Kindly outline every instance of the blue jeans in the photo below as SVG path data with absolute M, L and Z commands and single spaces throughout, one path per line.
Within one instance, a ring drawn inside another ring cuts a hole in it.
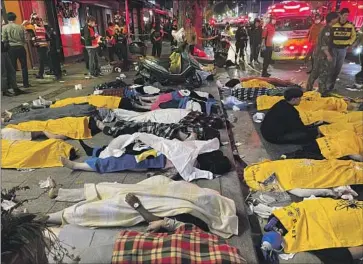
M 339 48 L 333 48 L 332 51 L 333 60 L 331 66 L 327 88 L 329 91 L 333 90 L 337 79 L 339 75 L 345 60 L 346 55 L 347 51 L 347 48 L 337 49 Z

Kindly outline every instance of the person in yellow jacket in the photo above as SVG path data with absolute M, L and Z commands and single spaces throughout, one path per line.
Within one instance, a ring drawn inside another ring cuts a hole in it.
M 332 69 L 331 67 L 330 77 L 328 81 L 327 88 L 329 91 L 333 90 L 337 79 L 344 63 L 347 52 L 348 47 L 354 44 L 356 38 L 356 34 L 355 25 L 348 21 L 350 10 L 347 8 L 343 8 L 340 12 L 340 18 L 338 22 L 333 25 L 331 30 L 332 34 L 332 44 L 331 51 L 333 56 Z

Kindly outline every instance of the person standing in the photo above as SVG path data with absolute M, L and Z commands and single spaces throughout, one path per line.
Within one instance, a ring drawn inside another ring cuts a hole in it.
M 313 58 L 315 62 L 313 65 L 312 71 L 309 76 L 306 89 L 312 92 L 314 83 L 319 77 L 319 91 L 322 95 L 326 95 L 328 91 L 327 86 L 327 82 L 329 75 L 329 73 L 333 63 L 333 57 L 331 49 L 332 29 L 333 31 L 332 25 L 335 24 L 339 17 L 339 15 L 335 12 L 331 12 L 326 17 L 326 25 L 319 34 L 316 47 L 314 51 Z
M 254 20 L 253 26 L 252 24 L 249 31 L 250 45 L 250 50 L 251 54 L 250 55 L 250 66 L 253 62 L 259 63 L 258 59 L 259 53 L 261 47 L 262 37 L 262 30 L 261 23 L 260 19 L 256 18 Z
M 98 77 L 100 74 L 99 60 L 97 52 L 99 38 L 98 34 L 95 31 L 96 20 L 93 16 L 88 16 L 86 21 L 88 25 L 84 27 L 84 40 L 89 59 L 89 67 L 90 75 L 94 77 Z
M 163 37 L 161 32 L 160 25 L 156 25 L 154 29 L 151 34 L 151 41 L 153 45 L 152 48 L 152 56 L 156 56 L 156 57 L 160 58 L 162 49 L 162 39 Z
M 35 46 L 37 50 L 39 62 L 39 70 L 37 75 L 36 76 L 37 79 L 42 79 L 44 78 L 44 74 L 45 64 L 49 64 L 48 52 L 49 42 L 48 44 L 49 38 L 49 37 L 43 23 L 42 19 L 35 13 L 34 12 L 31 16 L 31 20 L 30 24 L 26 26 L 26 29 L 29 33 L 30 34 L 33 46 Z
M 194 51 L 194 48 L 197 43 L 197 36 L 195 27 L 192 24 L 190 19 L 187 19 L 186 21 L 185 38 L 187 43 L 189 47 L 189 53 L 193 55 Z
M 304 62 L 306 68 L 307 63 L 311 56 L 311 70 L 306 73 L 310 74 L 313 68 L 314 60 L 312 55 L 317 44 L 319 34 L 323 28 L 324 26 L 322 23 L 320 14 L 316 14 L 314 20 L 314 24 L 310 27 L 308 35 L 308 41 L 310 44 L 310 48 L 305 57 Z
M 238 53 L 240 58 L 240 59 L 244 61 L 244 59 L 245 53 L 244 55 L 245 47 L 245 42 L 248 37 L 247 31 L 245 29 L 242 25 L 243 24 L 239 24 L 238 28 L 235 35 L 236 42 L 235 47 L 236 45 L 235 60 L 236 65 L 238 61 L 237 62 Z
M 50 63 L 51 72 L 52 71 L 56 78 L 56 80 L 60 80 L 62 77 L 61 61 L 60 54 L 61 45 L 60 43 L 60 39 L 57 35 L 56 30 L 55 32 L 54 28 L 49 28 L 48 33 L 50 39 L 49 43 L 50 43 L 49 53 Z
M 129 66 L 127 48 L 127 27 L 125 26 L 121 27 L 117 27 L 115 30 L 115 39 L 116 45 L 115 43 L 116 53 L 119 59 L 123 61 L 123 63 L 122 67 L 124 71 L 128 71 L 129 70 Z
M 358 72 L 355 76 L 355 81 L 356 85 L 362 86 L 363 84 L 363 54 L 362 50 L 363 42 L 363 25 L 362 25 L 358 33 L 357 39 L 355 45 L 354 43 L 354 48 L 356 48 L 360 49 L 359 56 L 359 57 L 361 68 L 360 72 Z
M 333 46 L 332 51 L 333 61 L 327 88 L 331 91 L 333 90 L 337 79 L 343 66 L 347 51 L 348 46 L 351 46 L 355 42 L 356 36 L 355 25 L 348 21 L 349 12 L 349 8 L 343 8 L 340 12 L 340 17 L 338 21 L 332 26 L 332 42 Z
M 28 92 L 23 91 L 18 88 L 16 81 L 16 72 L 13 66 L 8 53 L 9 47 L 9 43 L 6 43 L 8 42 L 2 40 L 1 43 L 1 85 L 2 95 L 10 97 L 14 95 L 27 94 Z M 9 89 L 13 89 L 14 93 L 9 92 Z
M 177 21 L 175 20 L 174 19 L 173 24 L 171 30 L 171 38 L 172 38 L 171 42 L 171 46 L 173 46 L 177 47 L 178 44 L 176 39 L 174 38 L 173 33 L 174 32 L 176 33 L 178 30 Z
M 116 42 L 114 37 L 115 33 L 115 27 L 114 23 L 110 22 L 108 23 L 108 27 L 106 31 L 107 43 L 107 47 L 109 56 L 109 60 L 110 62 L 114 61 L 115 47 Z
M 263 50 L 263 59 L 264 57 L 263 66 L 262 77 L 269 77 L 272 75 L 267 72 L 268 67 L 271 63 L 272 59 L 273 45 L 273 39 L 275 32 L 276 17 L 271 16 L 269 20 L 269 22 L 264 28 L 262 34 L 262 45 L 261 49 Z
M 9 23 L 2 28 L 2 39 L 8 42 L 10 46 L 8 53 L 10 57 L 12 64 L 15 70 L 17 67 L 17 61 L 19 60 L 21 65 L 23 82 L 23 87 L 26 88 L 30 87 L 28 75 L 27 60 L 27 54 L 24 46 L 26 42 L 25 41 L 25 30 L 23 25 L 19 25 L 15 23 L 16 18 L 16 14 L 12 12 L 7 13 L 7 18 Z

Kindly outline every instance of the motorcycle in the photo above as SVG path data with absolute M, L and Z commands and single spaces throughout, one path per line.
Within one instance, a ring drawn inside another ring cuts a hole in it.
M 217 42 L 214 53 L 215 61 L 216 66 L 222 68 L 226 63 L 228 57 L 228 53 L 229 49 L 231 46 L 230 40 L 230 36 L 222 33 Z
M 201 77 L 197 72 L 198 70 L 202 70 L 200 63 L 192 56 L 188 52 L 184 51 L 180 52 L 175 49 L 174 48 L 173 52 L 179 52 L 181 56 L 181 73 L 173 73 L 169 70 L 171 63 L 171 59 L 162 59 L 150 56 L 141 57 L 139 60 L 139 65 L 135 68 L 137 71 L 137 75 L 141 76 L 144 82 L 151 84 L 158 82 L 163 85 L 169 85 L 175 83 L 185 83 L 190 86 L 197 88 L 201 87 L 203 81 Z

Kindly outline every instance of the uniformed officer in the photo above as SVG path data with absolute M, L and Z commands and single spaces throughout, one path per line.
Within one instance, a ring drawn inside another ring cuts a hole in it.
M 331 51 L 333 58 L 333 62 L 331 71 L 328 82 L 328 89 L 333 90 L 337 79 L 339 75 L 345 60 L 346 55 L 348 46 L 350 46 L 355 42 L 356 36 L 355 25 L 348 20 L 349 14 L 350 12 L 348 8 L 343 8 L 340 12 L 340 17 L 338 21 L 332 25 L 331 35 L 332 39 L 332 51 Z
M 330 69 L 332 65 L 333 61 L 333 57 L 331 52 L 332 44 L 332 38 L 331 34 L 332 25 L 336 23 L 339 17 L 338 13 L 334 12 L 330 12 L 326 17 L 326 26 L 323 28 L 318 37 L 318 42 L 313 55 L 315 63 L 314 62 L 313 69 L 308 80 L 306 89 L 309 91 L 313 90 L 313 86 L 315 81 L 319 78 L 319 92 L 324 95 L 328 92 L 327 87 L 327 82 L 329 75 Z

